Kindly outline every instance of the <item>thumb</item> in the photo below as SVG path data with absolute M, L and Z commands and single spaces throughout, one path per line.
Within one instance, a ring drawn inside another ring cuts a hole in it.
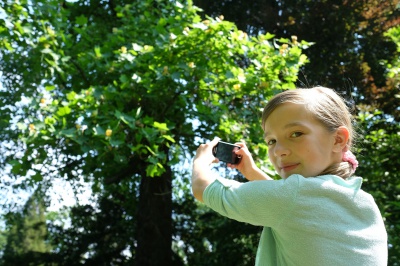
M 217 145 L 220 140 L 220 138 L 218 137 L 214 137 L 214 138 L 210 143 L 210 145 L 214 146 Z

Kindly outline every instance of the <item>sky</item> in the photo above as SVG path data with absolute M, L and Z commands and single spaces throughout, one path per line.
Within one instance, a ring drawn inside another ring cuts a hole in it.
M 82 181 L 80 181 L 81 185 L 80 191 L 76 196 L 73 190 L 71 183 L 61 178 L 58 178 L 53 181 L 52 188 L 47 191 L 47 193 L 50 198 L 51 203 L 47 210 L 49 212 L 57 211 L 65 207 L 70 207 L 78 204 L 82 205 L 89 204 L 93 204 L 91 186 L 92 185 Z M 32 191 L 18 190 L 14 190 L 10 187 L 0 186 L 0 205 L 15 202 L 21 209 L 32 193 Z M 1 169 L 2 176 L 0 177 L 3 184 L 10 182 L 12 184 L 19 184 L 27 178 L 22 176 L 19 180 L 12 180 L 6 173 L 10 171 L 10 167 L 5 169 Z M 0 208 L 0 215 L 4 214 L 4 210 Z M 4 89 L 1 82 L 0 83 L 0 90 Z M 0 81 L 1 81 L 2 74 L 0 71 Z M 0 19 L 1 17 L 1 9 L 0 11 Z M 2 225 L 0 222 L 0 228 Z

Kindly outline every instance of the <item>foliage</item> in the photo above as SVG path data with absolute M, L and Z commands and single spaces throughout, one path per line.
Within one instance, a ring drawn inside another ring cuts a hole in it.
M 21 213 L 16 213 L 7 215 L 7 223 L 9 227 L 7 238 L 7 241 L 1 263 L 3 265 L 25 265 L 27 261 L 31 261 L 40 262 L 45 261 L 48 255 L 45 254 L 51 251 L 50 245 L 46 242 L 47 232 L 44 201 L 38 189 L 29 199 Z
M 400 216 L 400 206 L 398 202 L 400 198 L 399 173 L 398 155 L 400 154 L 400 125 L 397 123 L 393 123 L 392 119 L 379 110 L 372 111 L 371 106 L 359 105 L 361 111 L 358 117 L 360 127 L 364 136 L 360 144 L 361 153 L 359 174 L 364 177 L 364 188 L 373 195 L 384 217 L 389 239 L 389 261 L 388 265 L 399 266 L 400 250 L 400 227 L 398 223 Z M 397 52 L 391 62 L 386 62 L 387 72 L 387 83 L 396 88 L 400 87 L 399 71 L 400 63 L 399 59 L 400 35 L 400 27 L 398 26 L 388 30 L 385 35 L 391 38 L 397 46 Z M 398 89 L 395 97 L 391 100 L 393 105 L 400 97 Z
M 307 60 L 301 50 L 309 46 L 308 42 L 286 39 L 276 39 L 270 34 L 249 37 L 232 23 L 219 18 L 208 18 L 202 21 L 190 1 L 184 4 L 167 1 L 80 1 L 72 3 L 48 0 L 44 1 L 5 1 L 0 6 L 5 15 L 1 18 L 0 35 L 1 81 L 4 87 L 0 92 L 3 151 L 2 166 L 10 165 L 12 169 L 8 174 L 15 188 L 24 190 L 38 185 L 49 186 L 58 178 L 73 183 L 81 178 L 91 186 L 98 199 L 93 206 L 76 206 L 70 211 L 71 227 L 67 228 L 53 223 L 49 225 L 55 260 L 62 264 L 102 263 L 122 264 L 135 262 L 139 265 L 177 264 L 188 258 L 194 264 L 200 258 L 182 254 L 178 247 L 173 250 L 180 258 L 171 253 L 172 234 L 175 230 L 176 246 L 190 228 L 186 225 L 192 218 L 193 212 L 176 210 L 174 219 L 183 219 L 179 230 L 173 229 L 171 183 L 177 182 L 187 183 L 188 173 L 177 171 L 177 165 L 184 165 L 199 141 L 218 135 L 228 141 L 243 139 L 255 144 L 253 151 L 258 159 L 266 156 L 266 147 L 262 143 L 259 124 L 260 109 L 269 97 L 280 90 L 294 88 L 299 69 Z M 189 201 L 195 207 L 187 187 L 182 185 L 184 200 L 178 200 L 175 209 Z M 207 241 L 192 238 L 192 255 Z M 243 241 L 237 236 L 231 236 L 238 241 Z
M 367 131 L 359 145 L 360 149 L 360 156 L 358 156 L 360 163 L 360 167 L 356 173 L 364 178 L 363 189 L 367 191 L 373 195 L 384 218 L 389 240 L 389 265 L 399 265 L 400 251 L 400 227 L 398 223 L 400 216 L 400 212 L 399 197 L 400 199 L 399 172 L 398 156 L 400 152 L 400 126 L 397 124 L 391 124 L 384 120 L 378 119 L 380 113 L 374 114 L 367 112 L 363 112 L 359 114 L 360 126 Z
M 390 28 L 400 24 L 400 0 L 376 1 L 370 0 L 362 1 L 290 0 L 274 1 L 257 0 L 249 2 L 230 0 L 223 1 L 201 0 L 194 0 L 195 4 L 204 9 L 206 14 L 216 16 L 222 14 L 227 19 L 236 23 L 239 29 L 255 34 L 259 32 L 268 32 L 288 38 L 292 35 L 296 35 L 300 38 L 316 43 L 304 52 L 311 62 L 302 68 L 302 74 L 297 85 L 303 87 L 318 85 L 334 88 L 349 98 L 353 95 L 357 103 L 361 103 L 373 105 L 387 114 L 391 114 L 398 122 L 400 117 L 398 108 L 399 102 L 394 100 L 394 95 L 398 93 L 398 87 L 386 82 L 386 65 L 381 63 L 395 57 L 396 48 L 393 42 L 383 34 Z
M 395 27 L 391 28 L 384 34 L 388 37 L 396 44 L 397 48 L 396 53 L 395 53 L 391 62 L 385 62 L 386 64 L 386 68 L 388 69 L 387 78 L 387 83 L 391 83 L 393 87 L 395 87 L 399 88 L 400 84 L 400 26 Z M 394 96 L 395 99 L 399 99 L 400 95 L 398 91 L 397 92 Z
M 294 1 L 290 0 L 278 1 L 222 1 L 194 0 L 195 4 L 204 9 L 206 14 L 217 15 L 223 14 L 225 18 L 236 23 L 238 28 L 252 33 L 269 32 L 282 36 L 294 35 L 316 43 L 304 52 L 311 61 L 301 69 L 304 77 L 300 77 L 296 85 L 301 87 L 319 85 L 333 88 L 342 93 L 352 107 L 359 123 L 360 138 L 358 159 L 361 163 L 357 174 L 365 178 L 363 188 L 374 196 L 385 219 L 389 238 L 389 265 L 398 265 L 400 244 L 398 224 L 400 212 L 398 206 L 399 192 L 397 175 L 398 171 L 399 105 L 399 47 L 400 43 L 399 36 L 399 1 L 312 1 L 308 0 Z

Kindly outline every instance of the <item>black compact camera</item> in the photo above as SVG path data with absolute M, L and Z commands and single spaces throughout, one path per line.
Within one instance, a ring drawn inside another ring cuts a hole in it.
M 240 146 L 233 144 L 221 141 L 219 141 L 217 145 L 213 147 L 212 154 L 213 152 L 213 156 L 217 158 L 221 161 L 232 164 L 237 164 L 240 162 L 241 158 L 235 154 L 235 151 L 241 148 Z

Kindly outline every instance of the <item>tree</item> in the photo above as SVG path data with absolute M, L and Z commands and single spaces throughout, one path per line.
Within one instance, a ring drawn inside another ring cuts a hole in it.
M 400 186 L 398 185 L 399 175 L 399 166 L 397 158 L 400 153 L 400 124 L 394 123 L 380 110 L 373 109 L 369 106 L 360 106 L 359 122 L 365 136 L 361 142 L 360 175 L 366 178 L 364 183 L 368 191 L 370 191 L 376 200 L 385 220 L 389 241 L 389 261 L 388 265 L 399 266 L 400 250 L 400 227 L 398 224 L 400 217 L 400 206 L 398 202 L 400 195 Z M 385 64 L 387 69 L 387 83 L 396 88 L 399 88 L 400 82 L 399 76 L 400 60 L 400 27 L 398 26 L 388 30 L 385 35 L 391 38 L 397 47 L 397 52 L 394 57 L 394 60 Z M 394 98 L 400 99 L 400 95 L 398 91 Z
M 47 241 L 47 231 L 45 213 L 45 207 L 43 197 L 38 188 L 29 199 L 22 212 L 11 214 L 8 215 L 8 224 L 10 227 L 2 260 L 2 265 L 27 265 L 27 261 L 43 262 L 47 259 L 48 253 L 51 249 Z
M 400 215 L 400 207 L 398 201 L 400 193 L 400 188 L 398 184 L 399 172 L 399 166 L 397 162 L 398 155 L 400 154 L 400 136 L 395 133 L 390 133 L 394 128 L 398 133 L 400 129 L 399 125 L 390 125 L 384 120 L 379 119 L 379 114 L 375 115 L 372 113 L 363 111 L 360 115 L 360 125 L 364 128 L 369 128 L 360 144 L 361 149 L 359 158 L 360 164 L 360 168 L 357 172 L 357 174 L 364 177 L 363 189 L 369 192 L 373 195 L 384 218 L 388 235 L 389 255 L 389 261 L 388 265 L 399 266 L 400 250 L 400 241 L 399 237 L 400 229 L 398 222 Z
M 168 265 L 181 263 L 172 253 L 171 246 L 173 230 L 172 207 L 172 182 L 188 178 L 176 170 L 191 157 L 199 141 L 218 135 L 226 140 L 245 139 L 257 143 L 252 150 L 256 156 L 266 156 L 266 147 L 263 143 L 259 119 L 260 109 L 269 97 L 280 90 L 294 88 L 299 69 L 307 60 L 301 50 L 309 45 L 296 39 L 274 39 L 272 34 L 250 37 L 233 24 L 220 18 L 210 18 L 202 22 L 190 0 L 184 4 L 167 1 L 83 1 L 74 3 L 50 1 L 24 1 L 20 4 L 10 1 L 0 4 L 6 15 L 2 18 L 0 52 L 3 89 L 1 95 L 2 124 L 7 126 L 1 133 L 2 139 L 13 144 L 6 147 L 4 164 L 11 164 L 11 177 L 29 176 L 23 185 L 29 187 L 38 183 L 47 184 L 58 178 L 74 181 L 83 176 L 84 182 L 90 182 L 99 200 L 95 208 L 88 206 L 77 206 L 74 210 L 71 232 L 80 236 L 68 240 L 79 239 L 71 255 L 77 258 L 74 263 L 104 262 L 134 262 L 138 265 Z M 56 246 L 66 248 L 68 244 L 59 238 L 53 238 Z M 128 251 L 133 256 L 121 258 L 121 251 Z M 53 232 L 66 233 L 62 228 L 54 227 Z M 88 227 L 94 232 L 76 233 Z M 116 247 L 110 252 L 104 249 L 108 246 Z M 64 249 L 59 254 L 68 254 Z
M 262 32 L 268 32 L 288 38 L 292 35 L 316 43 L 304 52 L 311 62 L 302 68 L 303 77 L 299 78 L 297 85 L 301 87 L 319 85 L 333 88 L 342 93 L 348 98 L 354 97 L 357 103 L 363 103 L 373 105 L 394 117 L 395 121 L 399 122 L 398 98 L 394 97 L 398 90 L 392 83 L 386 83 L 386 69 L 382 61 L 393 59 L 396 47 L 384 34 L 389 28 L 399 24 L 399 0 L 383 1 L 339 1 L 313 0 L 255 1 L 249 2 L 238 0 L 221 1 L 195 0 L 195 4 L 204 9 L 204 13 L 211 16 L 224 15 L 227 19 L 236 23 L 239 29 L 255 34 Z

